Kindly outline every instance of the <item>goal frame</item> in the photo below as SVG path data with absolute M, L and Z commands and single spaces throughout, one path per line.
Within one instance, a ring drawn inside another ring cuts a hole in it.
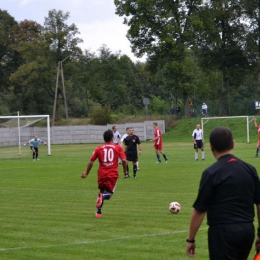
M 250 141 L 249 128 L 249 116 L 230 116 L 228 117 L 202 117 L 201 120 L 201 125 L 203 133 L 204 133 L 204 124 L 206 124 L 209 120 L 216 119 L 226 119 L 241 118 L 245 118 L 246 120 L 246 125 L 247 139 L 247 143 L 251 142 Z M 204 120 L 208 120 L 204 123 L 203 122 Z
M 46 118 L 47 120 L 47 141 L 48 151 L 48 155 L 51 155 L 51 147 L 50 140 L 51 142 L 50 135 L 50 116 L 48 115 L 29 115 L 23 116 L 17 115 L 19 116 L 0 116 L 0 119 L 17 119 L 18 121 L 18 136 L 19 150 L 21 149 L 20 132 L 20 124 L 19 119 L 22 118 Z

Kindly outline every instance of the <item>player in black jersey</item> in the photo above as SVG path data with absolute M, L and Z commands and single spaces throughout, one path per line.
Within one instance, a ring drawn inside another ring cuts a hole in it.
M 124 140 L 126 157 L 127 161 L 127 173 L 125 176 L 125 178 L 129 178 L 130 177 L 129 172 L 128 162 L 131 161 L 132 161 L 133 165 L 133 177 L 136 178 L 137 167 L 136 163 L 138 160 L 138 154 L 141 155 L 142 153 L 141 143 L 139 138 L 138 136 L 134 134 L 134 130 L 131 126 L 131 128 L 129 128 L 129 134 Z M 137 147 L 139 151 L 137 152 Z

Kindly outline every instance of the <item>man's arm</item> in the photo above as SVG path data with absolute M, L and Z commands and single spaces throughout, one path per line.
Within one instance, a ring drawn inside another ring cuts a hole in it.
M 138 144 L 138 150 L 139 148 L 138 154 L 141 155 L 142 153 L 142 149 L 141 144 Z
M 122 163 L 123 169 L 124 174 L 128 174 L 127 171 L 127 166 L 126 159 L 122 159 Z
M 192 214 L 190 222 L 189 234 L 187 240 L 187 241 L 191 241 L 186 243 L 186 252 L 189 257 L 193 258 L 195 255 L 195 246 L 196 248 L 195 241 L 195 237 L 198 231 L 199 227 L 200 227 L 205 216 L 206 212 L 201 212 L 194 209 L 192 213 Z
M 254 123 L 256 129 L 257 127 L 257 125 L 256 118 L 254 118 Z
M 155 137 L 149 141 L 151 141 L 151 142 L 155 141 L 160 138 L 160 134 L 156 129 L 156 137 Z
M 192 137 L 194 145 L 195 143 L 196 145 L 196 133 L 193 132 Z
M 124 135 L 120 140 L 120 145 L 123 149 L 124 141 L 126 136 Z
M 126 153 L 127 151 L 127 145 L 124 141 L 123 145 L 124 143 L 124 147 L 122 147 L 124 152 Z
M 159 137 L 159 136 L 155 137 L 154 139 L 150 139 L 150 142 L 152 142 L 160 138 Z
M 94 161 L 92 161 L 90 160 L 87 166 L 87 167 L 86 171 L 81 174 L 81 178 L 86 178 L 87 177 L 89 173 L 92 168 Z
M 255 244 L 256 251 L 259 252 L 260 252 L 260 204 L 257 204 L 256 207 L 258 222 L 257 237 Z

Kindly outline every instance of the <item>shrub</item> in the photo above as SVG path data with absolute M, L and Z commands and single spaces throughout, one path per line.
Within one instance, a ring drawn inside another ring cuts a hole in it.
M 96 107 L 90 115 L 90 120 L 91 124 L 98 125 L 103 125 L 110 124 L 114 122 L 113 117 L 110 112 L 110 109 L 106 106 L 102 107 Z

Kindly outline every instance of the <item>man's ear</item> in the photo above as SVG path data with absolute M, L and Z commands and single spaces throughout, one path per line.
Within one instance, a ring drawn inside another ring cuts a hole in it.
M 210 144 L 210 148 L 212 152 L 215 150 L 213 146 L 211 145 L 213 144 Z
M 232 144 L 232 148 L 230 149 L 234 149 L 235 141 L 233 139 Z

